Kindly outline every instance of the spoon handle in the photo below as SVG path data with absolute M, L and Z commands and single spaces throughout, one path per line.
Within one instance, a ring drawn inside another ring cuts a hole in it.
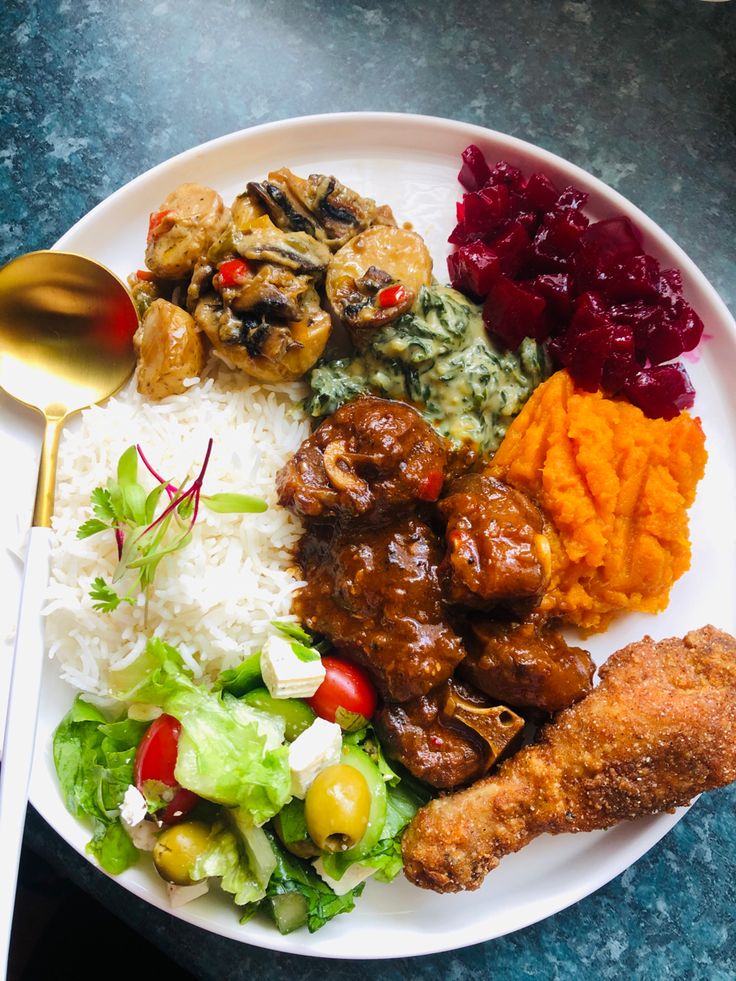
M 28 543 L 14 653 L 0 776 L 0 923 L 0 975 L 7 962 L 14 907 L 19 858 L 22 844 L 29 782 L 32 765 L 44 650 L 44 632 L 41 614 L 48 578 L 51 529 L 47 527 L 31 527 Z

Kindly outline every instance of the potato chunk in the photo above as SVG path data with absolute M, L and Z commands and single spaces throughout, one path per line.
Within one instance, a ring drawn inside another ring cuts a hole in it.
M 228 213 L 219 194 L 215 191 L 197 183 L 184 183 L 174 190 L 162 203 L 158 211 L 152 214 L 145 256 L 146 265 L 155 275 L 165 279 L 180 279 L 191 274 L 197 261 L 220 234 L 228 220 Z
M 424 241 L 417 233 L 394 226 L 374 226 L 357 235 L 333 256 L 328 267 L 326 283 L 327 296 L 334 311 L 346 325 L 356 343 L 374 330 L 410 309 L 422 286 L 430 285 L 432 274 L 432 260 Z
M 138 353 L 137 386 L 140 393 L 156 401 L 172 394 L 179 394 L 185 391 L 184 379 L 200 375 L 205 362 L 205 350 L 202 338 L 193 319 L 186 311 L 163 299 L 156 299 L 148 308 L 134 337 L 134 344 Z

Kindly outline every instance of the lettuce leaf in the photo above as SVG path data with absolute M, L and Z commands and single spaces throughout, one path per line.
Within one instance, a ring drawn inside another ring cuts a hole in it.
M 211 831 L 205 851 L 197 857 L 192 868 L 192 877 L 197 880 L 212 876 L 219 877 L 221 887 L 224 891 L 232 894 L 236 905 L 245 905 L 262 899 L 265 895 L 265 890 L 252 872 L 248 858 L 237 834 L 231 830 L 221 825 L 215 825 Z
M 180 785 L 206 799 L 230 807 L 241 807 L 258 826 L 277 813 L 290 797 L 290 775 L 288 763 L 288 748 L 284 743 L 284 721 L 251 708 L 227 692 L 218 694 L 195 684 L 178 651 L 158 638 L 152 638 L 143 653 L 123 671 L 115 673 L 114 697 L 158 705 L 166 712 L 179 720 L 182 726 L 175 775 Z
M 118 874 L 135 863 L 139 853 L 120 823 L 119 810 L 126 789 L 133 781 L 133 767 L 136 749 L 148 724 L 126 719 L 109 724 L 98 709 L 77 696 L 70 710 L 56 729 L 53 740 L 53 759 L 66 807 L 76 817 L 92 818 L 94 832 L 87 849 L 107 872 Z

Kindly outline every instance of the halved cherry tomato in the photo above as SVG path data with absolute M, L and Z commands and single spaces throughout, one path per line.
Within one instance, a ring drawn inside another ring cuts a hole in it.
M 423 478 L 418 490 L 417 495 L 421 500 L 428 501 L 434 501 L 438 498 L 442 488 L 444 480 L 442 473 L 439 471 L 432 471 Z
M 377 297 L 379 306 L 385 309 L 402 303 L 407 297 L 407 292 L 404 286 L 400 283 L 385 288 L 378 293 Z
M 247 263 L 240 259 L 233 259 L 222 262 L 218 269 L 219 288 L 241 285 L 249 270 Z
M 174 773 L 177 759 L 178 743 L 181 727 L 179 721 L 173 717 L 165 714 L 154 721 L 146 732 L 137 750 L 134 767 L 134 778 L 137 789 L 143 794 L 146 781 L 155 781 L 177 789 L 175 794 L 160 816 L 165 823 L 175 823 L 189 813 L 199 799 L 196 794 L 179 786 Z
M 377 697 L 374 686 L 365 670 L 356 665 L 338 658 L 326 656 L 321 659 L 326 671 L 325 679 L 308 703 L 318 716 L 330 722 L 336 722 L 346 729 L 358 728 L 363 724 L 361 720 L 369 721 L 376 709 Z

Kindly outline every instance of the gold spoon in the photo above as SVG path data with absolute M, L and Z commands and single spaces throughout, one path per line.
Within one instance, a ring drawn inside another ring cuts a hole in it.
M 46 419 L 31 530 L 28 541 L 6 720 L 0 784 L 0 957 L 0 970 L 7 961 L 18 866 L 32 761 L 44 651 L 42 609 L 48 574 L 51 517 L 53 509 L 57 457 L 61 428 L 70 415 L 115 393 L 131 375 L 135 362 L 132 340 L 138 321 L 135 307 L 123 283 L 103 265 L 82 256 L 54 251 L 38 251 L 15 258 L 0 270 L 0 387 L 13 398 L 38 411 Z

